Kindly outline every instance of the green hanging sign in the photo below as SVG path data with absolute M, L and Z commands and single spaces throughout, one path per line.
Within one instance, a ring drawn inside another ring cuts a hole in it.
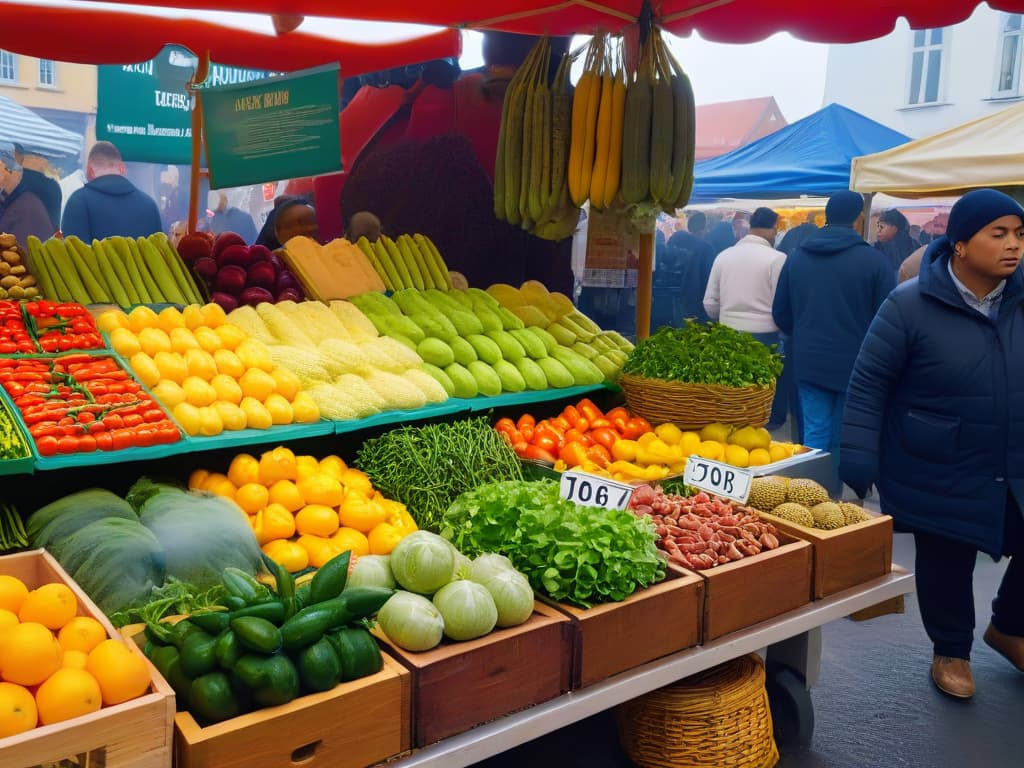
M 255 82 L 201 88 L 201 98 L 204 126 L 204 142 L 207 155 L 212 189 L 241 186 L 263 182 L 312 176 L 341 170 L 339 123 L 339 65 L 336 63 Z

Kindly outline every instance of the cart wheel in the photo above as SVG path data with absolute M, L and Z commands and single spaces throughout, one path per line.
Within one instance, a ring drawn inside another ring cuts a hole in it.
M 813 704 L 803 676 L 791 667 L 781 664 L 769 662 L 766 668 L 766 685 L 773 723 L 773 734 L 779 748 L 794 747 L 806 747 L 810 745 L 814 727 L 814 715 Z

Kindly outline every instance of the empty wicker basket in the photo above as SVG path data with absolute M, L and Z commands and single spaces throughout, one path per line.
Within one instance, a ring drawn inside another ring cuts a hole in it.
M 773 736 L 763 661 L 755 654 L 750 654 L 624 703 L 616 709 L 621 744 L 627 755 L 639 768 L 771 768 L 777 764 L 779 755 Z
M 684 429 L 697 429 L 714 422 L 736 425 L 764 426 L 769 420 L 775 387 L 733 387 L 703 384 L 694 384 L 622 374 L 618 382 L 624 393 L 629 410 L 636 415 L 642 416 L 654 425 L 670 422 Z

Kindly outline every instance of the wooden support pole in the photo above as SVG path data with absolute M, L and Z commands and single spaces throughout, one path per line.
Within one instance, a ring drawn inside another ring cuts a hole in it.
M 189 90 L 194 96 L 195 102 L 191 117 L 192 127 L 192 153 L 189 197 L 188 232 L 193 234 L 197 229 L 199 205 L 199 192 L 201 173 L 202 145 L 202 134 L 203 128 L 200 91 L 195 86 L 205 81 L 208 73 L 210 60 L 209 51 L 205 51 L 199 59 L 194 75 L 188 86 Z

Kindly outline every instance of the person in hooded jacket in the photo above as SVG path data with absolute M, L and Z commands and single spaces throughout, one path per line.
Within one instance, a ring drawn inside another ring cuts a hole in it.
M 126 177 L 127 169 L 116 146 L 108 141 L 99 141 L 91 148 L 87 157 L 86 170 L 87 183 L 70 196 L 65 206 L 61 221 L 61 229 L 65 237 L 73 235 L 87 243 L 112 236 L 145 237 L 163 230 L 159 208 L 152 198 L 140 190 Z
M 830 196 L 826 208 L 826 223 L 819 233 L 807 239 L 786 259 L 779 278 L 772 306 L 772 315 L 778 328 L 791 337 L 795 381 L 803 420 L 803 441 L 806 445 L 832 454 L 833 476 L 830 491 L 837 497 L 841 490 L 838 473 L 840 426 L 849 378 L 862 341 L 878 308 L 895 285 L 895 272 L 887 257 L 860 237 L 864 224 L 863 201 L 860 195 L 850 190 Z
M 888 256 L 893 266 L 894 271 L 898 271 L 903 261 L 907 258 L 919 247 L 919 243 L 912 238 L 909 231 L 909 222 L 899 210 L 893 208 L 882 212 L 878 219 L 876 226 L 876 232 L 877 238 L 876 247 Z
M 1024 208 L 1001 192 L 984 188 L 964 195 L 951 209 L 946 235 L 929 244 L 918 276 L 902 284 L 887 298 L 872 324 L 854 365 L 843 422 L 841 474 L 855 491 L 877 483 L 882 511 L 893 516 L 898 526 L 914 533 L 916 590 L 924 627 L 933 644 L 932 679 L 941 691 L 956 698 L 970 698 L 976 690 L 969 663 L 975 620 L 972 578 L 978 552 L 1011 557 L 995 599 L 984 641 L 1024 673 L 1024 450 L 1024 283 L 1019 266 L 1024 246 Z

